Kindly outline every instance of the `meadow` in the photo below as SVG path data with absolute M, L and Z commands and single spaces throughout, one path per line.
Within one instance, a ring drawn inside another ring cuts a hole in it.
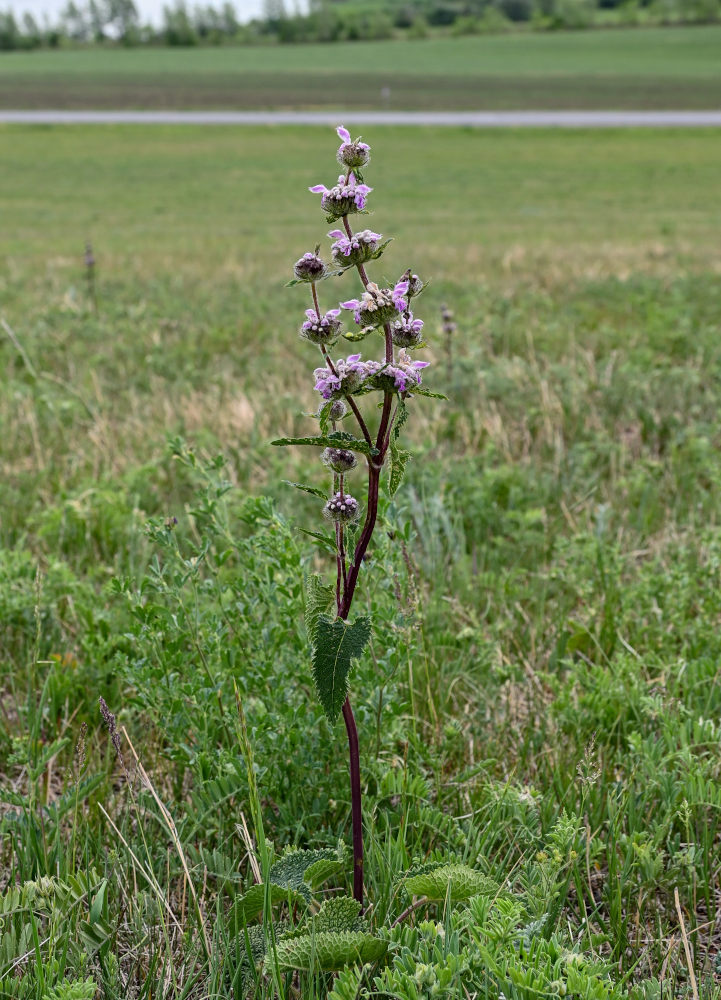
M 395 239 L 372 272 L 393 279 L 410 265 L 431 282 L 417 308 L 429 330 L 425 384 L 449 399 L 413 399 L 408 473 L 396 497 L 382 496 L 381 523 L 356 602 L 376 619 L 372 645 L 351 681 L 361 740 L 369 926 L 391 942 L 387 970 L 366 970 L 370 997 L 719 999 L 720 621 L 721 187 L 718 131 L 502 131 L 376 127 L 363 133 L 373 147 L 371 225 Z M 282 480 L 319 482 L 318 468 L 300 448 L 281 453 L 269 440 L 311 429 L 313 354 L 296 334 L 307 302 L 298 288 L 283 288 L 295 259 L 324 238 L 327 227 L 308 186 L 334 177 L 332 130 L 284 128 L 4 127 L 0 276 L 1 426 L 0 545 L 0 996 L 47 1000 L 102 997 L 356 997 L 361 984 L 313 970 L 279 977 L 253 975 L 246 957 L 243 902 L 265 843 L 329 851 L 350 837 L 343 726 L 327 724 L 313 694 L 303 616 L 303 579 L 329 565 L 323 543 L 298 531 L 320 529 L 319 501 L 293 492 Z M 496 889 L 465 907 L 432 901 L 389 930 L 411 901 L 400 877 L 412 864 L 451 857 L 474 868 Z M 98 707 L 100 696 L 117 717 L 119 754 Z M 82 263 L 86 239 L 96 258 L 94 297 Z M 453 309 L 457 328 L 449 342 L 441 330 L 441 303 Z M 350 873 L 340 871 L 321 900 L 350 885 Z M 298 920 L 298 907 L 279 907 L 282 920 Z
M 206 49 L 97 49 L 2 53 L 0 57 L 0 108 L 300 108 L 493 109 L 598 108 L 701 109 L 718 107 L 721 90 L 721 26 L 703 26 L 520 34 L 353 43 L 226 47 Z

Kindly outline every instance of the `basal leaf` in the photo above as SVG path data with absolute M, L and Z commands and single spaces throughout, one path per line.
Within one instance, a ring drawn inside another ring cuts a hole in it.
M 277 944 L 277 959 L 281 971 L 291 971 L 295 970 L 310 971 L 314 970 L 331 971 L 341 970 L 349 965 L 376 961 L 384 955 L 388 946 L 387 942 L 370 934 L 350 931 L 311 933 L 283 939 Z
M 370 637 L 371 629 L 371 622 L 369 617 L 358 618 L 352 625 L 340 619 L 330 620 L 326 615 L 319 615 L 316 627 L 312 666 L 313 677 L 320 702 L 329 721 L 334 724 L 340 712 L 348 692 L 348 677 L 352 665 L 351 661 L 360 657 Z
M 464 864 L 456 863 L 441 863 L 437 865 L 429 865 L 419 871 L 411 872 L 400 878 L 410 895 L 425 896 L 432 900 L 442 901 L 448 898 L 450 892 L 450 902 L 457 902 L 469 899 L 475 895 L 495 895 L 499 890 L 498 884 L 488 877 Z

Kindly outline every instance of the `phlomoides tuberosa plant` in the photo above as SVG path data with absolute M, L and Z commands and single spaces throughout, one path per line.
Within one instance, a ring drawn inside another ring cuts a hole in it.
M 315 389 L 322 398 L 317 415 L 320 433 L 311 437 L 279 439 L 275 445 L 308 445 L 318 447 L 332 479 L 330 496 L 315 487 L 299 487 L 324 499 L 323 514 L 335 527 L 336 587 L 326 587 L 316 575 L 309 580 L 306 601 L 306 625 L 312 649 L 312 671 L 319 699 L 331 724 L 342 711 L 349 744 L 355 899 L 363 904 L 363 844 L 358 733 L 348 693 L 348 678 L 353 660 L 360 657 L 371 635 L 371 620 L 367 616 L 349 620 L 359 574 L 376 525 L 382 472 L 389 467 L 388 491 L 393 496 L 400 483 L 409 453 L 399 447 L 399 433 L 407 417 L 407 401 L 414 395 L 432 395 L 421 384 L 421 372 L 429 363 L 414 359 L 413 351 L 424 346 L 422 337 L 423 321 L 413 316 L 412 300 L 422 292 L 424 284 L 409 268 L 392 287 L 371 281 L 365 265 L 380 258 L 389 241 L 367 228 L 354 232 L 349 218 L 366 213 L 365 206 L 372 189 L 365 184 L 361 172 L 370 160 L 370 147 L 341 127 L 336 130 L 342 142 L 336 156 L 343 170 L 334 186 L 315 185 L 310 191 L 321 195 L 321 206 L 329 223 L 343 226 L 329 231 L 331 264 L 321 259 L 319 246 L 296 261 L 291 285 L 307 284 L 312 301 L 300 331 L 301 337 L 318 348 L 324 361 L 315 371 Z M 359 298 L 340 302 L 340 308 L 322 309 L 319 297 L 320 282 L 355 270 L 363 287 Z M 354 343 L 367 339 L 372 345 L 380 334 L 380 360 L 357 353 L 333 361 L 329 350 L 341 337 Z M 362 455 L 368 485 L 365 505 L 349 492 L 346 481 Z M 348 310 L 354 323 L 343 333 L 340 310 Z M 381 415 L 371 420 L 369 405 L 362 407 L 366 395 Z M 355 432 L 340 428 L 350 422 Z

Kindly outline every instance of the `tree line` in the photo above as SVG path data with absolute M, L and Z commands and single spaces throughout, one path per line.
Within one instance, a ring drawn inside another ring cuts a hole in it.
M 159 25 L 144 22 L 134 0 L 70 0 L 53 21 L 48 16 L 39 20 L 28 12 L 19 18 L 10 11 L 0 11 L 0 51 L 110 44 L 129 46 L 189 46 L 235 44 L 260 44 L 376 40 L 397 37 L 421 38 L 440 33 L 462 35 L 524 28 L 542 30 L 581 28 L 606 25 L 710 23 L 721 20 L 721 0 L 311 0 L 307 10 L 290 9 L 284 0 L 265 0 L 263 16 L 242 24 L 233 3 L 188 5 L 185 0 L 176 0 L 165 8 Z

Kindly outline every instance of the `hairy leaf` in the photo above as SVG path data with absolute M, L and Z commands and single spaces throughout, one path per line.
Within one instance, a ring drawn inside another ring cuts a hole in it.
M 371 447 L 365 440 L 357 438 L 348 432 L 340 431 L 335 431 L 325 435 L 292 438 L 288 437 L 274 440 L 269 443 L 274 446 L 306 445 L 325 448 L 331 447 L 351 449 L 363 454 L 374 454 L 377 450 Z
M 411 387 L 408 391 L 414 395 L 418 395 L 436 399 L 447 400 L 447 396 L 441 393 L 432 392 L 426 389 L 422 385 L 417 387 Z
M 398 448 L 394 441 L 391 446 L 391 462 L 389 480 L 389 493 L 391 497 L 394 496 L 403 479 L 406 464 L 412 455 L 409 451 Z
M 283 939 L 277 944 L 277 958 L 281 971 L 301 970 L 306 971 L 316 970 L 333 971 L 342 969 L 347 965 L 377 961 L 385 954 L 389 943 L 366 933 L 343 931 L 311 933 Z
M 334 724 L 340 712 L 348 692 L 348 678 L 351 668 L 351 661 L 360 657 L 370 637 L 371 622 L 368 617 L 359 618 L 352 625 L 339 618 L 332 622 L 326 615 L 320 615 L 317 622 L 312 664 L 313 677 L 320 702 L 329 721 Z
M 262 883 L 254 885 L 242 896 L 235 900 L 231 912 L 234 929 L 239 933 L 243 927 L 264 910 L 265 887 Z M 309 894 L 305 886 L 302 892 L 284 885 L 270 884 L 270 900 L 271 904 L 286 902 L 303 905 L 309 903 Z
M 327 491 L 311 486 L 286 480 L 283 480 L 283 483 L 304 492 L 318 497 L 325 500 L 328 499 Z
M 358 931 L 364 928 L 364 922 L 360 916 L 361 903 L 351 897 L 345 896 L 336 896 L 328 899 L 323 902 L 318 913 L 312 919 L 314 929 L 316 933 L 330 931 Z
M 451 903 L 466 900 L 475 895 L 495 895 L 499 890 L 498 884 L 488 877 L 464 864 L 456 863 L 437 863 L 424 866 L 406 873 L 401 879 L 408 892 L 413 895 L 425 896 L 432 900 L 441 901 L 447 899 L 450 891 Z
M 316 630 L 319 617 L 329 611 L 335 596 L 332 587 L 324 585 L 320 576 L 314 573 L 309 579 L 306 586 L 305 619 L 306 632 L 311 645 L 315 645 Z
M 322 546 L 324 548 L 332 554 L 335 555 L 336 551 L 336 544 L 332 536 L 300 527 L 299 530 L 303 533 L 317 540 Z

